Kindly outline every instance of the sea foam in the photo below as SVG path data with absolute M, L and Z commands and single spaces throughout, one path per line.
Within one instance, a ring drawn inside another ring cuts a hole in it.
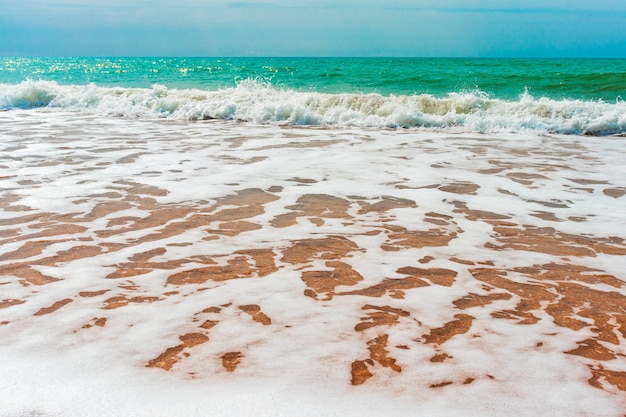
M 402 95 L 390 95 L 351 93 L 332 94 L 281 89 L 260 81 L 248 79 L 240 82 L 234 87 L 215 90 L 187 89 L 176 89 L 158 85 L 147 88 L 102 87 L 94 85 L 64 85 L 49 81 L 24 81 L 18 84 L 0 84 L 0 109 L 4 110 L 40 108 L 114 116 L 147 118 L 202 119 L 221 119 L 263 124 L 346 126 L 377 128 L 426 128 L 458 132 L 499 133 L 504 132 L 540 132 L 566 134 L 601 135 L 622 134 L 626 132 L 626 103 L 620 100 L 610 103 L 602 101 L 560 100 L 534 96 L 526 91 L 516 100 L 495 99 L 480 91 L 451 92 L 442 97 L 426 94 Z
M 381 416 L 519 417 L 552 416 L 623 417 L 626 405 L 620 377 L 626 373 L 623 307 L 626 303 L 626 193 L 625 138 L 516 134 L 451 134 L 413 129 L 305 128 L 212 121 L 115 117 L 48 110 L 0 112 L 0 176 L 3 190 L 0 223 L 0 417 L 147 416 L 151 417 L 260 416 Z M 357 111 L 389 103 L 385 97 L 363 96 Z M 169 98 L 173 91 L 153 88 L 153 101 Z M 85 87 L 85 100 L 94 100 L 103 90 Z M 335 109 L 350 96 L 329 96 Z M 287 118 L 292 112 L 278 101 L 276 111 Z

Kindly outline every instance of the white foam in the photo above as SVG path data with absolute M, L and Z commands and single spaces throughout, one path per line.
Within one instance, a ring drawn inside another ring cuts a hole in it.
M 558 325 L 541 309 L 532 312 L 542 319 L 533 325 L 518 325 L 512 320 L 492 318 L 491 312 L 515 308 L 518 296 L 462 311 L 451 303 L 469 293 L 484 293 L 483 283 L 473 278 L 468 266 L 450 259 L 489 262 L 502 270 L 564 261 L 602 269 L 623 279 L 626 265 L 619 255 L 565 257 L 522 250 L 493 250 L 485 244 L 497 244 L 491 224 L 470 220 L 458 207 L 501 213 L 519 227 L 553 227 L 562 232 L 601 239 L 625 234 L 626 197 L 615 198 L 602 193 L 607 188 L 624 187 L 624 138 L 590 138 L 571 136 L 449 134 L 410 130 L 324 129 L 191 121 L 114 118 L 63 112 L 13 111 L 0 113 L 0 177 L 7 196 L 17 196 L 16 205 L 30 206 L 25 212 L 1 209 L 3 221 L 36 213 L 62 224 L 72 212 L 83 231 L 18 241 L 62 240 L 23 260 L 42 272 L 63 280 L 45 285 L 23 286 L 12 272 L 0 274 L 0 300 L 19 299 L 26 302 L 0 310 L 0 343 L 0 416 L 294 416 L 450 416 L 553 415 L 622 416 L 624 407 L 623 392 L 596 389 L 588 384 L 590 359 L 563 354 L 594 333 L 588 328 L 575 331 Z M 403 278 L 400 267 L 446 268 L 458 272 L 453 286 L 432 285 L 407 291 L 404 299 L 337 295 L 331 301 L 306 298 L 302 271 L 329 270 L 324 258 L 293 266 L 283 258 L 285 249 L 300 239 L 317 239 L 339 234 L 357 242 L 360 249 L 343 259 L 364 278 L 356 287 L 338 286 L 337 292 L 366 288 L 386 278 Z M 223 224 L 216 220 L 174 235 L 141 242 L 141 238 L 162 230 L 166 223 L 139 230 L 106 227 L 110 219 L 132 216 L 145 219 L 151 212 L 133 196 L 134 183 L 163 190 L 139 197 L 156 200 L 158 208 L 187 209 L 190 215 L 212 213 L 217 201 L 244 189 L 282 187 L 277 200 L 264 205 L 265 212 L 248 219 L 261 227 L 235 236 L 206 232 Z M 198 258 L 207 255 L 223 266 L 241 249 L 273 249 L 278 271 L 265 276 L 201 284 L 173 286 L 165 281 L 175 273 L 205 266 Z M 279 228 L 270 224 L 277 216 L 292 212 L 300 196 L 323 193 L 348 201 L 353 219 L 326 218 L 318 225 L 304 214 L 294 226 Z M 350 386 L 350 362 L 369 357 L 368 342 L 382 333 L 389 334 L 388 350 L 402 368 L 401 374 L 380 365 L 372 366 L 375 375 L 362 386 Z M 170 372 L 145 367 L 148 361 L 181 342 L 178 336 L 197 331 L 204 318 L 220 322 L 208 331 L 209 342 L 192 348 Z M 383 251 L 391 226 L 409 230 L 458 233 L 449 245 Z M 129 278 L 106 279 L 111 272 L 137 254 L 161 248 L 166 250 L 151 261 L 187 260 L 179 266 L 158 268 Z M 439 346 L 424 343 L 423 336 L 453 319 L 458 312 L 475 316 L 471 329 Z M 399 317 L 397 325 L 354 330 L 368 313 L 363 307 L 368 304 L 404 309 L 411 315 Z M 86 258 L 42 265 L 37 262 L 80 245 L 104 247 L 106 243 L 126 245 Z M 381 202 L 384 196 L 413 200 L 417 208 L 400 207 L 381 213 L 360 213 L 363 204 Z M 89 222 L 83 219 L 100 202 L 129 201 L 137 205 Z M 102 309 L 104 300 L 117 295 L 158 297 L 158 302 L 133 303 L 118 309 Z M 222 353 L 242 350 L 246 356 L 234 374 L 226 371 L 219 360 Z M 261 325 L 237 307 L 257 303 L 273 324 Z M 472 183 L 479 186 L 473 194 L 442 191 L 442 185 Z M 40 220 L 19 226 L 18 238 L 48 228 Z M 48 315 L 33 316 L 38 310 L 68 297 L 73 302 Z M 518 173 L 543 175 L 524 185 L 506 174 Z M 443 226 L 424 221 L 430 211 L 451 219 Z M 453 357 L 442 363 L 431 362 L 430 357 L 443 351 Z M 106 327 L 83 327 L 98 317 L 107 317 Z M 552 213 L 560 222 L 534 217 L 540 210 Z M 83 297 L 78 292 L 108 290 L 103 296 Z M 0 256 L 19 249 L 20 245 L 9 241 Z M 623 337 L 615 333 L 621 343 L 610 348 L 625 355 Z M 221 313 L 198 313 L 214 306 L 222 307 Z M 624 370 L 617 360 L 608 362 L 612 370 Z M 599 284 L 588 285 L 608 291 L 624 291 Z M 571 216 L 585 217 L 585 222 L 566 221 Z M 483 172 L 502 164 L 503 172 Z M 436 258 L 427 264 L 418 263 L 428 255 Z M 110 238 L 97 232 L 117 232 Z M 5 267 L 16 260 L 0 260 Z
M 278 89 L 260 81 L 244 80 L 235 87 L 218 90 L 171 89 L 158 85 L 148 88 L 132 88 L 62 85 L 48 81 L 28 81 L 17 84 L 0 84 L 0 109 L 14 109 L 47 108 L 107 115 L 133 117 L 165 117 L 179 119 L 211 119 L 234 120 L 265 124 L 344 126 L 375 127 L 380 128 L 417 127 L 460 132 L 500 133 L 530 131 L 569 134 L 604 135 L 625 133 L 626 127 L 626 102 L 607 103 L 601 101 L 555 100 L 543 97 L 537 98 L 526 92 L 516 101 L 493 99 L 481 92 L 449 93 L 447 97 L 436 97 L 427 94 L 391 96 L 382 96 L 378 94 L 329 94 Z

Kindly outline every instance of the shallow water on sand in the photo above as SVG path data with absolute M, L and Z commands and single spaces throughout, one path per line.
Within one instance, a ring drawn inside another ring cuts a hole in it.
M 622 416 L 626 401 L 626 196 L 625 138 L 542 135 L 487 135 L 388 130 L 255 126 L 222 121 L 140 120 L 36 111 L 0 112 L 0 365 L 9 371 L 0 376 L 0 415 L 166 415 L 182 408 L 189 415 L 319 415 L 417 415 L 555 415 Z

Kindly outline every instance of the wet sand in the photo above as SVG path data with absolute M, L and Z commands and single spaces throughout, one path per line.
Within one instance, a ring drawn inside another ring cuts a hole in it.
M 19 115 L 1 113 L 0 202 L 0 349 L 17 346 L 36 353 L 42 336 L 53 341 L 58 352 L 81 345 L 102 353 L 102 361 L 120 361 L 139 372 L 168 372 L 181 380 L 247 377 L 323 381 L 416 398 L 431 397 L 466 399 L 480 412 L 480 397 L 499 396 L 502 401 L 533 410 L 547 384 L 559 393 L 547 403 L 555 407 L 565 401 L 573 415 L 594 415 L 593 407 L 577 395 L 593 396 L 617 416 L 626 404 L 626 204 L 626 139 L 520 135 L 456 135 L 433 132 L 256 127 L 218 122 L 179 122 L 97 118 L 24 112 Z

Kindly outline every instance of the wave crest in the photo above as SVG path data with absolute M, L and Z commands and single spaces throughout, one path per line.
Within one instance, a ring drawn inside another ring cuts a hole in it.
M 536 98 L 526 92 L 516 101 L 493 99 L 480 91 L 466 92 L 451 92 L 445 97 L 437 97 L 427 94 L 388 96 L 377 94 L 331 94 L 278 89 L 267 83 L 255 80 L 244 80 L 235 87 L 217 90 L 183 89 L 171 89 L 158 85 L 147 88 L 133 88 L 63 85 L 48 81 L 25 81 L 19 84 L 0 84 L 0 110 L 44 108 L 131 117 L 165 117 L 181 119 L 217 119 L 242 121 L 260 124 L 270 123 L 300 125 L 348 126 L 383 128 L 411 128 L 415 127 L 488 133 L 499 132 L 538 131 L 552 133 L 605 135 L 626 133 L 626 102 L 605 103 L 601 101 L 559 100 Z

